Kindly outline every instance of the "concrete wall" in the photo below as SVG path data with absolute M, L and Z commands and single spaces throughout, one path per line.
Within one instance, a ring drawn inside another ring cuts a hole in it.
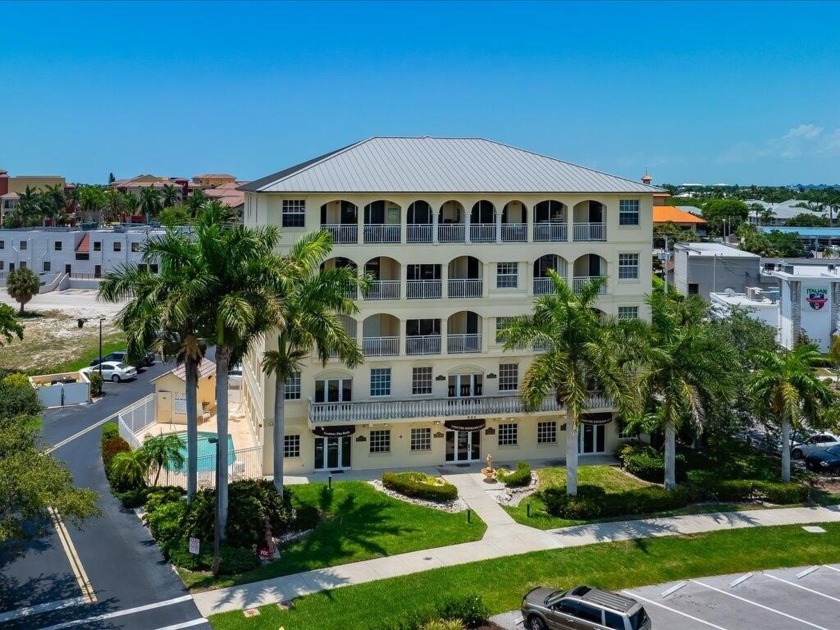
M 760 269 L 759 258 L 690 255 L 686 251 L 676 250 L 674 256 L 675 265 L 673 277 L 675 286 L 679 292 L 685 295 L 689 294 L 689 285 L 698 284 L 698 294 L 708 301 L 711 292 L 723 292 L 728 288 L 742 294 L 748 286 L 758 286 L 760 279 Z

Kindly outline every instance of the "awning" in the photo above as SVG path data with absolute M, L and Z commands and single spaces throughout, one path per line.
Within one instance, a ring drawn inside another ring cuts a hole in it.
M 339 425 L 337 426 L 317 426 L 313 431 L 315 435 L 323 437 L 344 437 L 349 436 L 355 433 L 355 425 Z
M 445 421 L 444 424 L 448 429 L 459 431 L 475 431 L 484 429 L 486 424 L 485 419 L 476 419 L 472 420 L 453 420 Z
M 604 425 L 609 424 L 612 420 L 612 413 L 607 412 L 605 413 L 594 413 L 584 414 L 581 420 L 581 424 L 592 425 Z

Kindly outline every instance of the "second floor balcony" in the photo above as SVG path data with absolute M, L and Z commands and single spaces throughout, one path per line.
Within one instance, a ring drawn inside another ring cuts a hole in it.
M 441 335 L 437 334 L 431 335 L 410 335 L 406 336 L 406 355 L 435 355 L 441 353 Z
M 479 279 L 450 279 L 448 282 L 448 298 L 478 298 L 482 297 L 483 287 L 483 280 Z
M 399 356 L 399 336 L 382 336 L 380 337 L 364 337 L 362 346 L 365 357 L 395 356 Z
M 407 280 L 407 299 L 440 299 L 442 296 L 442 280 Z
M 356 244 L 358 241 L 358 225 L 354 224 L 322 224 L 321 229 L 330 233 L 334 244 Z
M 401 282 L 398 280 L 376 280 L 371 283 L 364 296 L 365 300 L 373 301 L 376 300 L 396 300 L 400 299 L 400 294 Z

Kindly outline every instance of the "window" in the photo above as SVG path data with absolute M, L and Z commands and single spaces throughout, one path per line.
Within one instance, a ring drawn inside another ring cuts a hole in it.
M 27 262 L 23 261 L 21 261 L 19 267 L 20 265 L 20 269 L 26 269 L 27 267 Z
M 638 314 L 639 306 L 618 306 L 618 319 L 621 320 L 638 319 Z
M 300 435 L 284 435 L 284 458 L 296 458 L 300 457 Z
M 500 424 L 498 431 L 498 446 L 514 446 L 518 444 L 518 425 L 515 423 L 510 423 L 508 424 Z
M 432 367 L 419 367 L 412 370 L 412 394 L 415 395 L 432 393 Z
M 287 400 L 299 400 L 301 397 L 301 372 L 297 372 L 286 380 L 285 385 L 285 394 L 284 398 Z
M 628 430 L 628 426 L 626 421 L 622 419 L 619 419 L 618 424 L 618 435 L 619 439 L 630 439 L 638 437 L 638 432 Z
M 514 262 L 501 262 L 497 264 L 497 288 L 517 288 L 518 284 L 518 264 Z
M 537 422 L 537 444 L 555 444 L 557 441 L 557 423 L 554 421 Z
M 617 613 L 610 611 L 605 610 L 604 613 L 605 616 L 604 625 L 612 630 L 625 630 L 624 618 Z
M 55 251 L 62 251 L 63 247 L 63 243 L 60 241 L 55 241 L 54 246 Z
M 94 241 L 93 244 L 93 251 L 96 252 L 100 252 L 102 249 L 102 242 L 100 241 Z
M 499 383 L 498 387 L 499 391 L 516 391 L 518 388 L 518 364 L 499 364 Z
M 688 286 L 688 295 L 698 295 L 699 293 L 699 284 L 695 283 L 689 283 Z
M 639 275 L 639 254 L 619 254 L 619 279 L 638 279 Z
M 619 200 L 619 225 L 635 226 L 639 225 L 639 200 Z
M 5 242 L 4 240 L 0 240 L 0 250 L 1 250 L 5 249 Z
M 26 251 L 28 248 L 28 241 L 21 241 L 20 244 L 20 250 L 22 251 Z
M 496 335 L 495 337 L 496 343 L 503 343 L 501 337 L 501 331 L 508 327 L 512 322 L 514 318 L 510 317 L 496 317 Z
M 370 439 L 369 441 L 371 454 L 380 453 L 390 453 L 390 430 L 386 429 L 384 430 L 372 430 L 370 433 Z
M 578 601 L 578 611 L 576 616 L 581 619 L 593 623 L 600 624 L 602 620 L 601 613 L 603 612 L 599 609 L 584 603 Z
M 332 402 L 350 402 L 352 399 L 352 379 L 348 378 L 337 378 L 333 379 L 316 380 L 315 385 L 315 403 Z
M 5 262 L 4 261 L 0 261 L 0 271 L 4 270 L 5 266 Z
M 49 261 L 44 261 L 43 264 L 43 272 L 50 272 L 51 270 L 51 262 Z
M 116 252 L 120 252 L 122 251 L 121 242 L 114 242 L 113 245 L 113 251 Z
M 81 261 L 85 261 L 89 260 L 89 253 L 85 252 L 77 252 L 75 255 L 75 259 Z
M 373 368 L 371 372 L 370 392 L 371 396 L 389 396 L 391 393 L 391 368 Z
M 411 451 L 431 451 L 431 428 L 411 428 L 411 443 L 410 447 Z
M 140 251 L 140 243 L 138 242 L 132 242 L 130 245 L 130 249 L 132 253 L 139 253 Z
M 305 227 L 305 200 L 283 200 L 282 205 L 282 227 Z
M 158 264 L 153 264 L 155 263 L 151 264 L 150 263 L 149 269 L 150 267 L 150 272 L 154 274 L 157 274 L 159 270 L 159 268 Z

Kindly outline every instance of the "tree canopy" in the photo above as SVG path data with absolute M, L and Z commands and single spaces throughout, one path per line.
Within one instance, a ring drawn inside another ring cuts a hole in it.
M 32 297 L 38 294 L 40 287 L 40 281 L 37 275 L 31 270 L 27 268 L 19 268 L 8 273 L 6 286 L 8 294 L 20 304 L 19 314 L 23 314 L 25 304 L 31 301 Z

